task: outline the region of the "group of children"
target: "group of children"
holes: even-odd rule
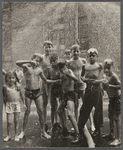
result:
[[[67,133],[66,113],[75,131],[74,138],[71,142],[73,143],[77,143],[81,141],[84,133],[87,139],[89,147],[94,147],[95,145],[86,125],[87,120],[90,118],[92,134],[93,137],[100,135],[100,128],[103,124],[103,89],[107,92],[109,99],[109,108],[110,130],[110,134],[107,136],[112,136],[113,142],[109,143],[116,146],[120,144],[120,113],[121,102],[120,91],[120,81],[117,75],[112,71],[113,61],[110,59],[106,59],[103,65],[95,61],[98,56],[98,51],[94,48],[92,48],[87,51],[87,55],[89,62],[87,63],[86,59],[80,57],[80,49],[79,45],[72,45],[71,50],[67,50],[63,60],[59,60],[57,53],[52,52],[53,45],[51,41],[44,41],[44,47],[45,53],[44,55],[37,53],[34,54],[31,60],[21,60],[16,62],[16,65],[24,69],[23,70],[25,81],[25,94],[22,94],[22,90],[20,84],[18,84],[18,77],[16,71],[9,71],[7,72],[3,70],[3,74],[5,75],[5,81],[6,83],[3,87],[3,101],[5,105],[7,117],[7,137],[3,140],[7,142],[10,138],[10,129],[12,121],[11,117],[14,113],[15,133],[15,141],[18,141],[25,136],[26,125],[27,125],[32,100],[34,100],[37,110],[41,127],[41,136],[42,136],[48,139],[52,137],[45,131],[45,126],[47,118],[47,109],[48,99],[50,99],[51,109],[51,120],[52,128],[55,122],[60,122],[62,126],[64,137]],[[26,109],[23,121],[23,127],[22,132],[18,135],[19,116],[21,111],[21,98],[26,107]],[[91,111],[93,107],[95,107],[94,118]],[[101,79],[101,71],[104,70],[104,75]],[[115,131],[114,124],[116,124],[116,133]]]

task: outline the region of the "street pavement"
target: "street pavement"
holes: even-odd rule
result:
[[[40,133],[40,126],[38,117],[36,109],[34,102],[33,102],[31,106],[31,113],[29,117],[28,123],[27,125],[26,136],[18,142],[15,142],[14,139],[14,124],[12,125],[11,132],[11,140],[7,142],[2,141],[4,142],[3,143],[2,147],[5,148],[31,148],[56,147],[88,147],[87,144],[86,140],[82,141],[81,143],[75,144],[71,144],[71,140],[73,139],[73,136],[70,136],[66,138],[50,139],[41,138]],[[108,109],[108,101],[106,98],[103,103],[104,125],[101,129],[101,133],[104,134],[108,134],[109,132],[109,128]],[[96,145],[96,147],[110,147],[109,143],[112,142],[100,137],[98,137],[94,139],[94,141]],[[7,133],[7,126],[6,119],[5,108],[3,108],[3,139],[6,137]],[[47,122],[49,130],[51,129],[50,114],[50,106],[48,106],[48,113]],[[24,113],[24,109],[20,116],[19,133],[21,132],[23,119]],[[72,126],[69,120],[67,118],[67,125],[69,132]],[[89,120],[87,124],[87,125],[89,129]],[[120,144],[119,146],[116,147],[120,147]],[[51,134],[51,133],[52,132],[48,133]]]

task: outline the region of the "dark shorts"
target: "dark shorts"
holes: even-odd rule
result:
[[[67,105],[67,101],[71,101],[75,102],[76,96],[75,91],[69,91],[71,92],[63,93],[62,95],[62,99],[64,107],[68,106]]]
[[[33,90],[27,89],[25,89],[25,96],[28,98],[35,100],[40,96],[41,96],[41,92],[40,89]]]
[[[109,114],[112,114],[117,113],[115,114],[120,113],[121,113],[121,95],[111,98],[109,98],[109,105],[108,110]]]

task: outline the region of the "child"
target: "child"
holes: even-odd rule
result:
[[[40,82],[40,78],[46,83],[54,83],[60,80],[47,80],[43,73],[43,71],[39,67],[42,60],[42,55],[41,55],[37,53],[35,55],[34,53],[32,60],[30,61],[20,61],[16,62],[17,65],[23,68],[25,79],[26,84],[25,91],[25,101],[27,109],[25,112],[23,126],[23,130],[19,137],[22,138],[25,136],[25,131],[28,119],[28,117],[30,113],[30,109],[32,100],[34,100],[35,103],[37,108],[37,112],[39,116],[39,119],[41,127],[41,136],[42,136],[48,139],[48,138],[52,137],[46,133],[44,129],[44,124],[43,107],[43,102],[41,97]]]
[[[59,62],[58,65],[58,67],[60,71],[61,75],[60,75],[62,82],[62,91],[63,95],[62,98],[63,102],[61,104],[59,108],[59,114],[62,126],[63,126],[63,129],[66,128],[65,119],[63,116],[63,111],[64,107],[67,107],[68,118],[69,118],[75,130],[75,138],[72,142],[74,143],[74,141],[78,141],[79,137],[79,130],[78,128],[76,119],[73,112],[74,107],[75,103],[75,98],[76,98],[74,90],[74,81],[77,81],[78,80],[74,74],[73,74],[72,70],[68,69],[65,62]]]
[[[41,66],[43,70],[43,72],[47,79],[47,72],[46,74],[47,70],[46,72],[47,68],[51,67],[50,66],[50,62],[49,58],[53,48],[53,43],[50,41],[45,41],[43,45],[44,50],[44,54],[42,55],[42,59]],[[47,108],[49,92],[48,85],[47,84],[43,82],[42,85],[42,90],[41,88],[42,91],[43,105],[44,121],[45,125],[46,124],[47,116]]]
[[[103,82],[103,86],[107,93],[109,98],[109,106],[108,110],[110,122],[110,131],[109,136],[112,140],[114,137],[114,132],[115,134],[114,127],[114,123],[116,126],[116,132],[114,141],[111,143],[109,144],[112,145],[116,146],[119,145],[121,143],[120,140],[120,129],[121,113],[121,95],[120,93],[121,83],[117,75],[112,71],[113,61],[110,59],[106,59],[105,61],[104,59],[104,64],[105,82]]]
[[[57,100],[57,98],[60,98],[61,90],[61,88],[60,83],[53,83],[52,85],[51,83],[50,90],[51,95],[50,93],[51,107],[51,122],[53,127],[54,123],[54,121],[55,119],[57,123],[58,121],[58,117],[56,111],[58,107],[58,103],[59,104]],[[46,69],[47,73],[47,79],[56,80],[56,79],[60,79],[60,73],[57,66],[58,59],[58,55],[56,53],[52,53],[50,56],[49,60],[50,58],[50,61],[51,67],[50,67]]]
[[[5,141],[9,141],[10,139],[10,133],[12,121],[12,115],[14,115],[15,132],[15,141],[19,141],[18,132],[19,120],[21,109],[21,99],[24,102],[23,96],[21,90],[20,91],[16,85],[17,80],[17,76],[15,72],[11,71],[5,73],[5,79],[6,85],[3,86],[3,98],[5,106],[7,117],[7,137],[3,140]]]
[[[66,61],[70,59],[71,57],[71,50],[67,49],[66,48],[65,53],[63,57],[65,61],[66,59]]]
[[[75,90],[77,94],[77,99],[75,103],[75,112],[77,121],[78,121],[79,113],[79,111],[82,105],[82,101],[84,97],[85,87],[85,83],[81,80],[81,76],[83,65],[84,67],[87,63],[86,59],[85,58],[81,58],[80,55],[80,46],[78,45],[73,45],[71,48],[71,50],[72,58],[66,62],[68,62],[68,68],[70,68],[78,79],[77,83],[76,81],[75,84]],[[90,117],[91,131],[93,132],[95,129],[94,122],[93,120],[92,113],[90,113]]]
[[[89,59],[89,63],[88,63],[83,67],[82,76],[84,76],[85,77],[81,79],[87,84],[87,86],[85,92],[83,104],[80,111],[79,121],[78,124],[80,133],[81,135],[83,131],[82,131],[88,119],[90,114],[93,107],[95,107],[94,118],[94,122],[96,130],[94,131],[93,136],[100,136],[100,127],[102,126],[103,122],[102,98],[102,91],[101,84],[102,80],[100,80],[100,75],[103,68],[102,69],[102,64],[96,62],[96,59],[98,55],[98,51],[94,48],[91,48],[87,51]]]

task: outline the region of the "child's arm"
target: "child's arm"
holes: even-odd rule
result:
[[[41,79],[46,83],[54,83],[62,81],[60,79],[58,80],[47,80],[47,79],[41,70],[40,75]]]
[[[31,60],[19,60],[21,61],[16,61],[16,65],[20,67],[24,68],[27,63],[31,63]]]
[[[3,96],[3,102],[5,105],[7,101],[6,97],[7,97],[6,93],[7,95],[7,90],[5,85],[4,85],[2,90]]]
[[[20,96],[22,100],[23,104],[25,104],[25,97],[21,88],[20,89]]]
[[[5,76],[7,72],[3,69],[2,70],[2,74]]]
[[[115,85],[113,84],[109,84],[109,87],[120,89],[121,87],[121,83],[117,75],[116,75],[114,76],[113,77],[113,78]]]
[[[64,71],[63,74],[67,75],[69,77],[73,80],[76,81],[78,81],[77,77],[76,77],[72,71],[73,70],[69,70],[69,73],[68,71]]]

